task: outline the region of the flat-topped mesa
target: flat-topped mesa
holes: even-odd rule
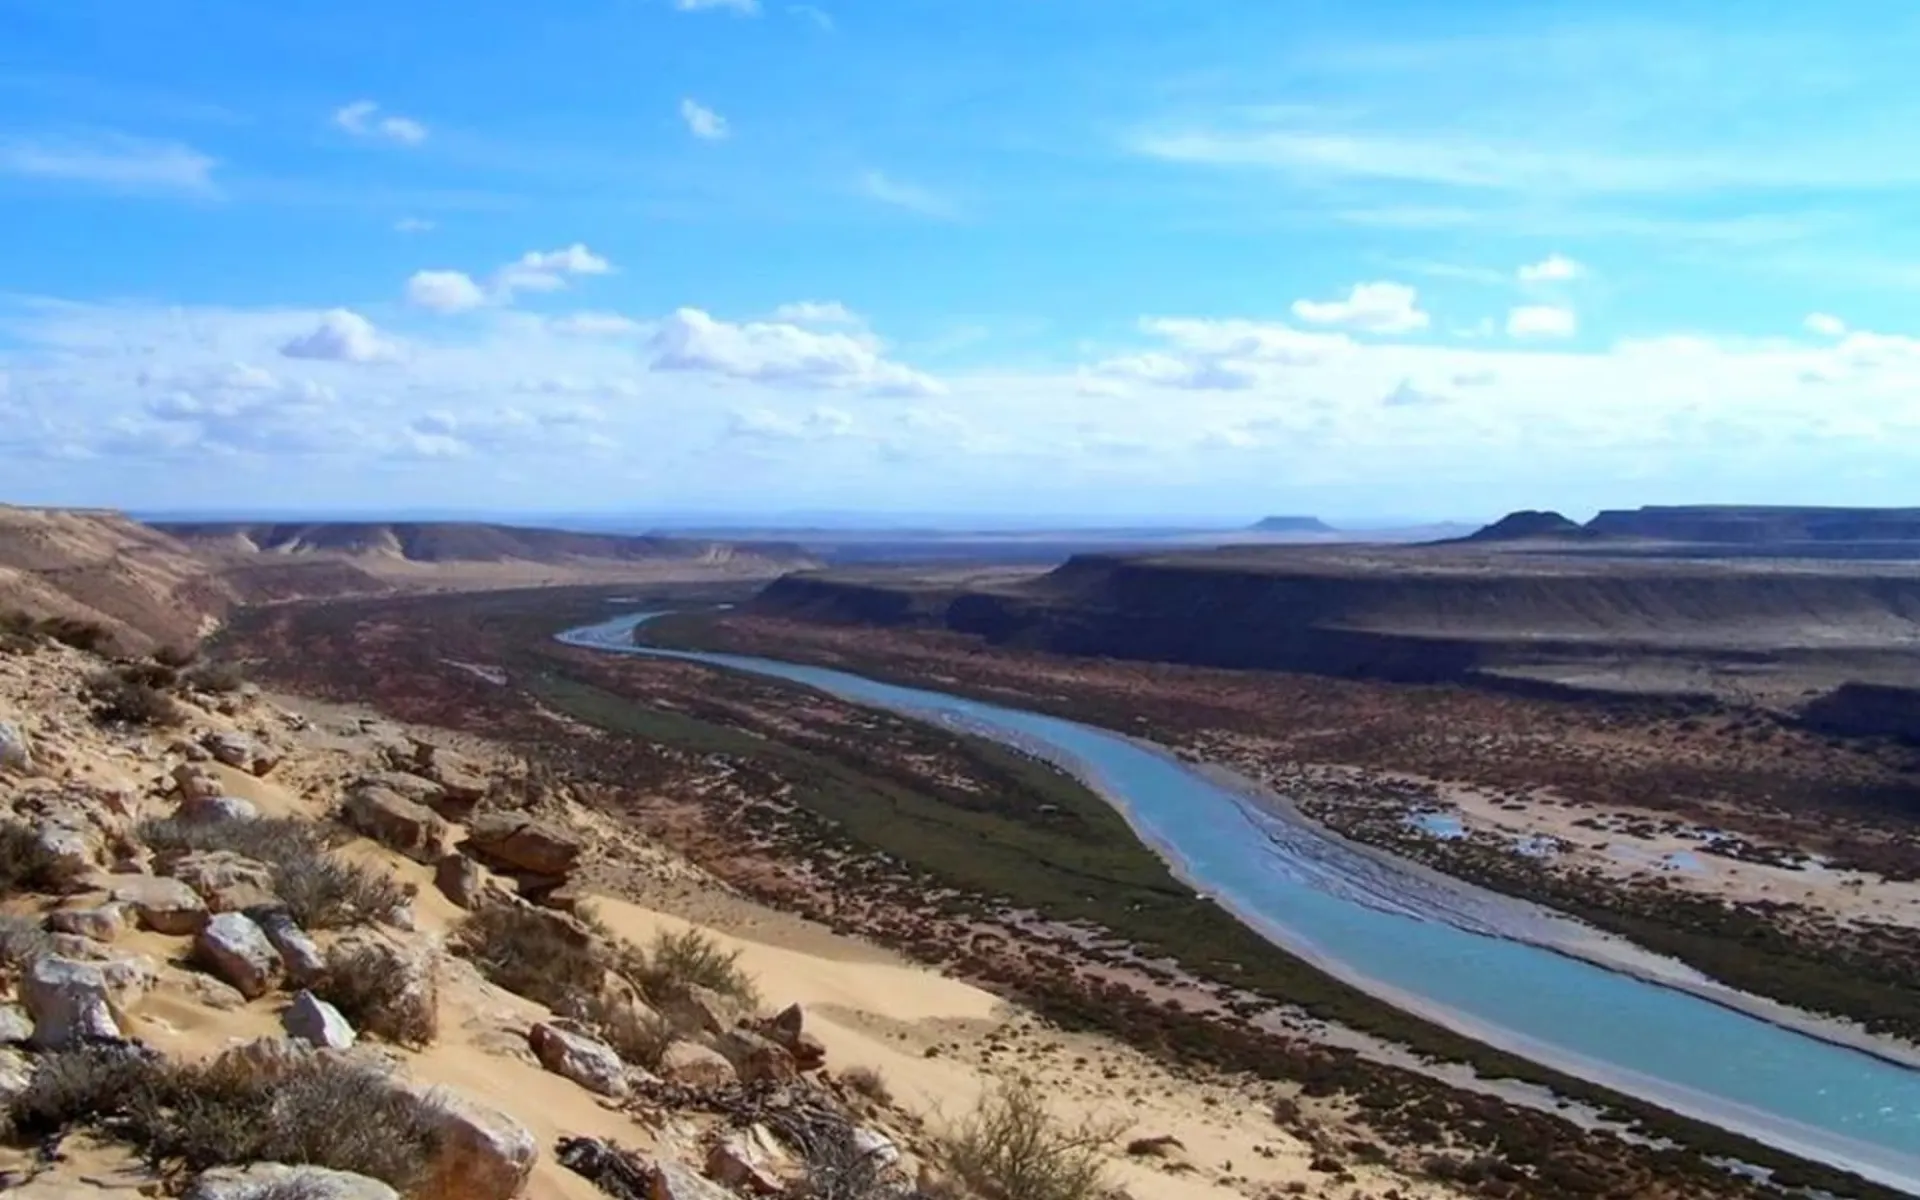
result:
[[[1315,516],[1291,515],[1268,516],[1251,526],[1251,531],[1265,533],[1322,534],[1337,533],[1336,529]]]
[[[1679,542],[1760,545],[1799,543],[1912,542],[1920,552],[1920,508],[1892,508],[1789,506],[1698,505],[1694,506],[1645,506],[1634,510],[1603,510],[1585,528],[1591,533]]]

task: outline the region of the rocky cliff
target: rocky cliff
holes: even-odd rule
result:
[[[64,618],[103,626],[127,649],[143,649],[156,644],[192,641],[213,626],[235,600],[235,592],[183,543],[121,514],[102,510],[58,510],[0,506],[0,612],[18,612],[34,618]]]
[[[1599,513],[1585,528],[1596,534],[1686,542],[1760,545],[1793,543],[1912,542],[1920,555],[1920,509],[1769,506],[1649,506],[1634,510],[1610,510]]]
[[[583,562],[691,562],[719,564],[758,560],[774,568],[794,569],[812,561],[798,547],[781,543],[579,533],[570,531],[463,522],[160,523],[155,527],[203,552],[221,558],[260,556],[331,556],[350,559],[395,560],[419,564],[520,562],[556,565]]]

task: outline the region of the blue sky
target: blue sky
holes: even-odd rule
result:
[[[1911,502],[1920,460],[1920,160],[1910,149],[1920,116],[1920,18],[1909,4],[1844,1],[1790,12],[1727,4],[1214,0],[476,0],[398,4],[356,0],[7,0],[0,8],[0,500],[177,509],[789,510],[1234,517],[1277,511],[1479,517],[1515,507],[1690,501]]]

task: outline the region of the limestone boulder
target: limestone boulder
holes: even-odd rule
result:
[[[224,794],[224,789],[217,775],[198,762],[185,762],[176,767],[172,773],[175,789],[182,803],[188,803],[214,800]]]
[[[658,1073],[664,1079],[691,1087],[713,1089],[723,1088],[739,1082],[739,1076],[732,1062],[720,1052],[700,1043],[687,1041],[677,1041],[670,1045],[662,1057]]]
[[[109,902],[92,906],[58,909],[48,914],[45,925],[50,931],[79,936],[99,943],[112,943],[126,933],[129,925],[129,910],[124,904]]]
[[[714,1144],[705,1163],[705,1172],[708,1177],[737,1191],[756,1196],[774,1196],[783,1194],[802,1173],[790,1154],[764,1126],[756,1125],[742,1130],[730,1130]]]
[[[178,820],[198,824],[212,824],[231,821],[246,821],[258,819],[258,810],[251,802],[239,797],[218,794],[191,798],[183,798],[176,807],[173,816]]]
[[[510,1117],[448,1090],[416,1092],[438,1134],[439,1149],[422,1185],[412,1193],[413,1200],[509,1200],[521,1191],[538,1157],[538,1146],[531,1132]]]
[[[32,743],[22,728],[14,722],[0,720],[0,771],[28,774],[34,770],[35,762]]]
[[[14,1045],[25,1044],[31,1040],[33,1029],[33,1021],[19,1005],[8,1002],[0,1002],[0,1045]]]
[[[400,1194],[387,1184],[364,1176],[307,1165],[296,1166],[268,1163],[257,1163],[241,1167],[216,1168],[199,1175],[184,1195],[184,1200],[285,1200],[296,1197],[300,1200],[400,1200]]]
[[[15,1049],[0,1048],[0,1111],[4,1111],[12,1102],[14,1098],[25,1092],[31,1082],[34,1071],[34,1060],[24,1053]]]
[[[209,732],[200,742],[214,760],[226,766],[257,776],[267,775],[279,762],[279,753],[269,745],[253,737],[234,731]]]
[[[281,975],[281,961],[278,953],[261,928],[242,912],[227,912],[214,915],[195,938],[195,958],[219,978],[237,989],[251,1001],[276,987]]]
[[[529,1046],[544,1068],[598,1094],[615,1098],[622,1098],[628,1093],[627,1068],[616,1052],[602,1042],[583,1033],[545,1022],[532,1025],[528,1034]]]
[[[742,1083],[787,1083],[800,1074],[793,1056],[783,1047],[770,1039],[747,1030],[735,1029],[716,1036],[716,1048],[732,1063]]]
[[[556,823],[516,813],[487,813],[473,820],[468,827],[468,844],[477,857],[511,871],[554,877],[565,876],[573,869],[585,847],[576,835]]]
[[[43,1050],[60,1050],[95,1041],[119,1041],[123,1035],[110,1007],[108,982],[99,965],[48,955],[30,963],[19,985],[20,999],[33,1024],[32,1045]]]
[[[735,1026],[742,1014],[740,1006],[722,995],[699,985],[687,985],[660,1007],[661,1011],[680,1031],[722,1035]]]
[[[676,1162],[662,1160],[658,1164],[651,1181],[648,1200],[736,1200],[733,1193]]]
[[[435,886],[456,905],[471,910],[507,896],[512,891],[507,884],[478,862],[464,854],[452,853],[442,857],[435,867]]]
[[[108,877],[107,888],[112,901],[126,905],[134,914],[141,928],[172,936],[184,936],[197,933],[207,922],[209,914],[206,904],[190,886],[180,880],[161,876],[135,875],[119,875]]]
[[[289,1036],[320,1049],[347,1050],[357,1042],[357,1035],[351,1024],[334,1006],[302,989],[282,1014],[282,1023]]]
[[[261,929],[280,957],[282,966],[288,980],[297,986],[308,986],[326,970],[326,960],[318,946],[285,909],[276,907],[249,909],[248,914]]]
[[[360,786],[350,791],[341,813],[347,824],[356,831],[418,862],[433,864],[445,854],[449,831],[445,822],[430,809],[381,786]]]
[[[217,850],[191,852],[168,861],[163,868],[165,874],[186,884],[201,898],[211,913],[237,912],[272,904],[274,900],[274,873],[271,867],[231,851]]]

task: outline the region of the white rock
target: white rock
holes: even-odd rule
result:
[[[16,1050],[0,1048],[0,1110],[4,1110],[14,1097],[25,1091],[31,1081],[34,1069],[34,1061],[25,1054]]]
[[[45,925],[50,931],[81,936],[97,942],[111,943],[124,934],[128,924],[126,909],[122,904],[110,902],[92,907],[56,910],[48,914]]]
[[[594,1038],[547,1023],[537,1023],[529,1029],[528,1044],[544,1068],[598,1094],[619,1098],[629,1093],[625,1064],[611,1048]]]
[[[258,810],[251,802],[239,797],[224,795],[184,797],[173,814],[176,819],[189,822],[209,824],[227,821],[250,821],[258,818]]]
[[[0,1003],[0,1045],[23,1044],[30,1041],[33,1029],[33,1021],[19,1005],[11,1003]]]
[[[736,1200],[733,1193],[678,1163],[663,1159],[658,1164],[650,1186],[649,1200]]]
[[[325,959],[316,943],[284,910],[272,909],[250,913],[279,954],[288,979],[296,985],[305,986],[319,977],[325,970]]]
[[[34,764],[32,745],[24,732],[16,723],[0,721],[0,769],[22,773],[32,772]]]
[[[206,923],[209,915],[205,904],[190,886],[178,880],[158,876],[128,875],[109,878],[108,889],[113,900],[129,905],[142,927],[165,935],[182,936],[198,932]]]
[[[439,1134],[439,1150],[428,1169],[426,1182],[412,1194],[418,1200],[511,1200],[523,1187],[539,1153],[533,1134],[508,1116],[441,1088],[430,1091],[418,1094]]]
[[[250,999],[263,995],[277,983],[282,969],[279,954],[259,926],[243,913],[229,912],[213,916],[195,939],[195,956],[218,976]]]
[[[199,1176],[185,1194],[185,1200],[271,1200],[297,1196],[301,1200],[400,1200],[399,1193],[385,1183],[360,1175],[311,1166],[290,1166],[268,1163],[255,1163],[242,1168],[216,1168]]]
[[[873,1129],[861,1127],[854,1130],[852,1139],[854,1146],[863,1156],[873,1158],[884,1166],[890,1166],[898,1162],[901,1156],[897,1146],[891,1138]]]
[[[64,1049],[89,1040],[120,1040],[122,1033],[111,1011],[107,978],[98,965],[49,955],[30,964],[19,986],[21,999],[34,1024],[32,1044],[40,1049]]]
[[[292,1002],[282,1015],[282,1023],[290,1037],[306,1042],[318,1048],[342,1050],[351,1048],[358,1039],[353,1027],[335,1007],[304,989],[297,993]]]

